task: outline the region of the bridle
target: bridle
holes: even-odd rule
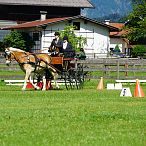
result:
[[[12,55],[14,55],[11,51],[7,50],[5,50],[4,56],[6,59],[6,63],[7,65],[11,63],[12,57]]]
[[[6,50],[5,51],[4,57],[6,58],[6,64],[7,64],[11,63],[12,59],[12,55],[13,57],[14,61],[15,60],[20,64],[22,63],[19,63],[19,59],[16,59],[15,55],[12,51]],[[30,60],[29,55],[27,55],[24,51],[25,56],[21,57],[23,58],[26,57],[27,59],[27,61],[23,63],[22,64],[30,62]]]
[[[40,66],[40,61],[34,53],[30,54],[34,56],[35,60],[35,62],[31,62],[30,59],[29,53],[28,55],[26,52],[22,52],[24,53],[24,56],[20,58],[26,58],[26,61],[21,63],[19,61],[20,57],[18,60],[17,57],[14,55],[16,54],[11,51],[6,49],[4,55],[4,56],[6,59],[6,64],[9,65],[11,63],[12,59],[16,60],[20,66],[24,65],[25,64],[33,64],[35,67],[35,71],[37,67]]]
[[[47,63],[43,60],[41,60],[35,55],[37,54],[31,53],[21,52],[25,54],[21,57],[19,56],[18,58],[17,56],[14,52],[8,49],[5,49],[5,54],[4,55],[6,59],[6,64],[9,65],[11,63],[12,59],[16,60],[20,66],[24,66],[22,65],[27,64],[33,65],[35,69],[34,68],[34,73],[36,71],[37,67],[46,68],[40,65],[41,61],[44,61],[42,62]],[[30,56],[31,55],[34,57],[35,61],[33,62],[31,61]],[[23,60],[26,60],[22,62],[19,60],[23,58],[26,58]]]

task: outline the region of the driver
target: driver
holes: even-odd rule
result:
[[[59,32],[55,32],[54,35],[55,37],[52,41],[50,46],[48,50],[48,52],[51,52],[55,55],[59,53],[60,51],[61,49],[62,51],[62,42],[63,42],[61,38],[60,37],[60,33]],[[55,50],[58,48],[60,50]],[[58,51],[59,51],[59,52],[58,53]]]

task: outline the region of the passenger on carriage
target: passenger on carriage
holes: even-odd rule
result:
[[[85,60],[86,59],[86,55],[84,50],[85,49],[81,48],[79,53],[77,54],[76,54],[75,58],[79,59],[80,60]]]
[[[51,55],[55,55],[59,54],[60,50],[63,50],[62,49],[62,39],[60,37],[60,33],[59,32],[55,32],[54,35],[55,37],[52,41],[50,46],[48,50],[48,52],[51,52],[53,54]],[[58,48],[59,50],[57,50]]]
[[[66,36],[63,37],[62,50],[60,50],[60,53],[63,53],[65,59],[66,58],[74,58],[75,54],[75,52],[72,47],[72,44],[68,42],[68,37]]]

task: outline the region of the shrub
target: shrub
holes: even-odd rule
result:
[[[35,43],[34,42],[28,33],[15,31],[11,31],[11,33],[5,36],[3,40],[3,43],[5,47],[13,47],[22,49],[26,51],[29,51]]]
[[[132,57],[143,57],[146,52],[146,50],[145,46],[141,45],[136,45],[132,50],[131,55],[132,53]]]
[[[4,46],[3,42],[0,41],[0,51],[4,51]]]

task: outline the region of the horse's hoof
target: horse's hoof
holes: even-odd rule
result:
[[[60,89],[60,87],[58,86],[55,88]]]
[[[42,91],[46,91],[46,89],[42,89]]]
[[[25,91],[27,89],[23,88],[22,87],[22,91]]]
[[[39,87],[34,88],[37,90],[38,90],[42,89]]]

